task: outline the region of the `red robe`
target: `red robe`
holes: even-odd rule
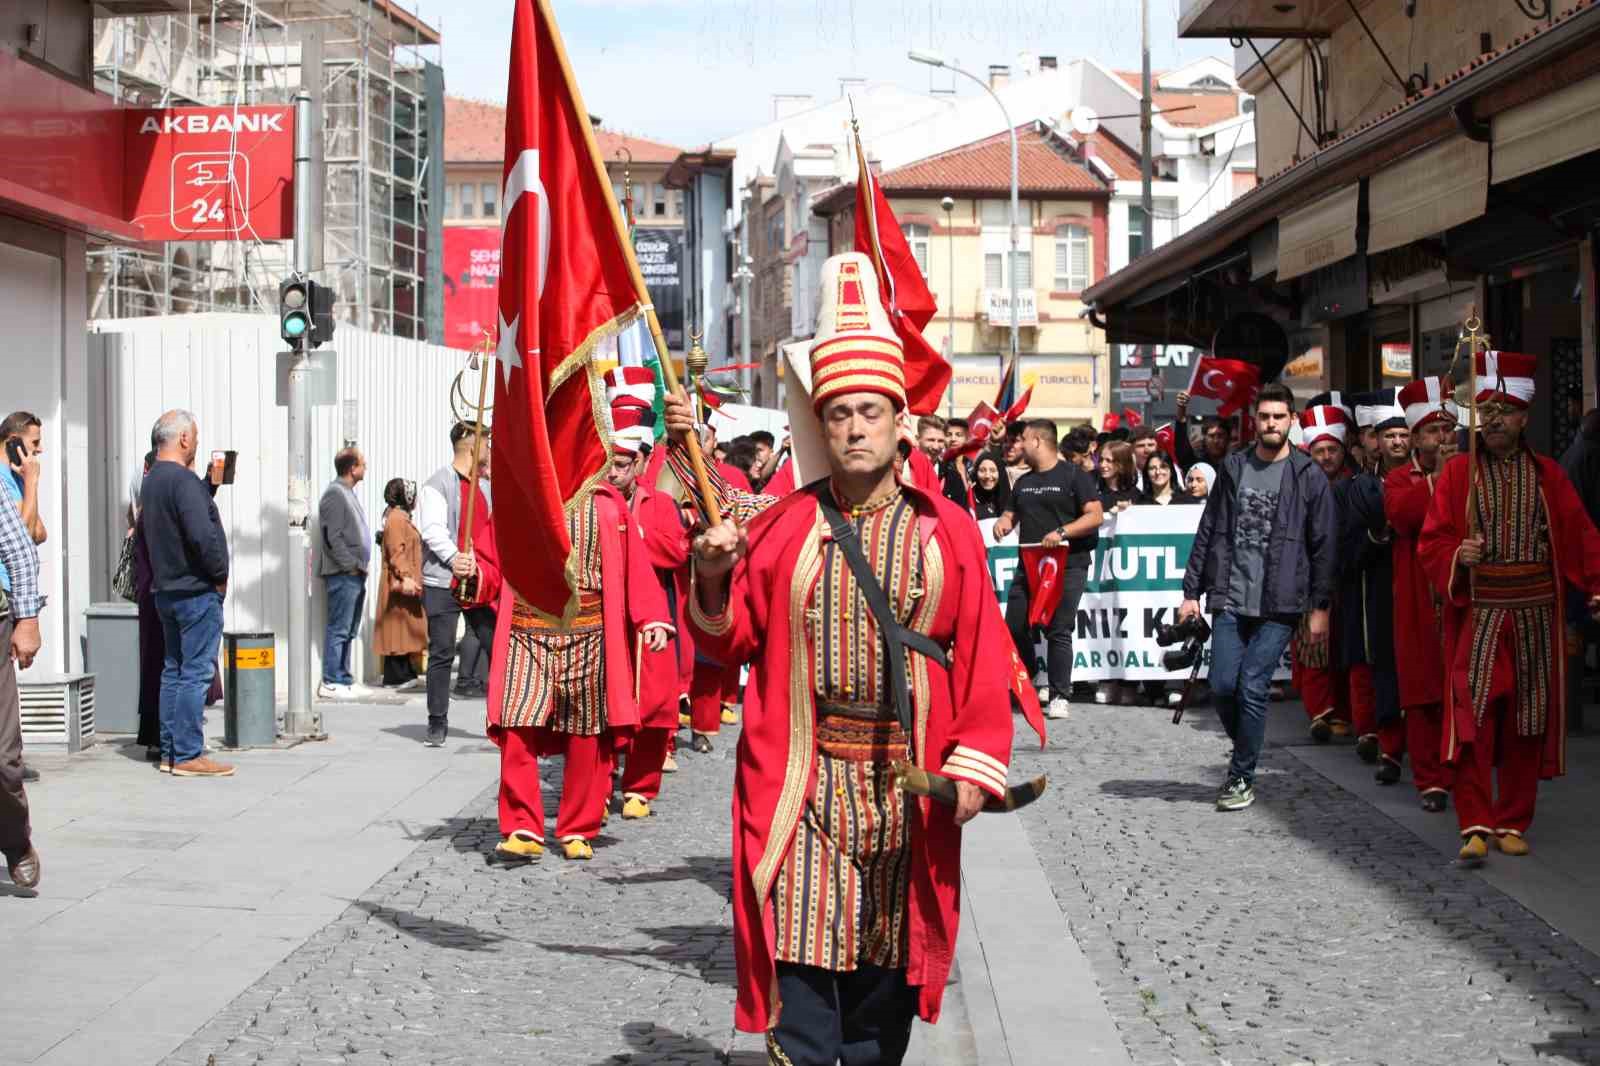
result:
[[[662,590],[650,565],[649,555],[629,514],[627,503],[615,489],[603,482],[594,489],[594,504],[597,513],[601,574],[602,618],[607,676],[606,697],[607,728],[621,747],[640,724],[639,701],[635,695],[634,652],[638,632],[650,624],[670,625]],[[507,582],[500,593],[488,689],[487,712],[490,732],[500,729],[506,659],[516,592]],[[542,550],[542,546],[529,544],[523,550]]]
[[[814,497],[799,491],[773,504],[749,526],[749,553],[734,570],[725,614],[708,619],[691,594],[688,616],[696,643],[721,662],[751,663],[733,797],[734,924],[738,991],[735,1022],[741,1031],[762,1032],[773,1024],[776,989],[772,887],[807,800],[815,789],[815,711],[805,633],[808,595],[795,595],[796,573],[804,565],[803,588],[814,589],[820,567],[823,522]],[[1009,764],[1012,736],[1009,690],[1010,637],[999,611],[979,530],[968,515],[949,501],[907,485],[903,488],[918,509],[918,530],[929,564],[928,595],[935,604],[929,635],[950,650],[948,671],[919,655],[910,656],[917,762],[998,795]],[[908,836],[911,853],[906,981],[920,989],[920,1016],[930,1024],[938,1018],[956,940],[959,913],[960,835],[951,810],[925,799],[910,804]],[[806,672],[794,676],[797,661]]]
[[[1466,570],[1457,568],[1456,559],[1462,541],[1467,538],[1466,513],[1470,457],[1464,452],[1450,459],[1437,478],[1432,502],[1418,541],[1418,557],[1435,589],[1444,597],[1445,663],[1451,664],[1452,675],[1444,693],[1447,724],[1446,762],[1457,762],[1462,747],[1475,741],[1477,725],[1466,687],[1464,671],[1456,667],[1461,641],[1471,642],[1474,616]],[[1586,598],[1600,595],[1600,538],[1572,484],[1557,462],[1535,453],[1541,492],[1548,518],[1552,565],[1559,583],[1581,590]],[[1550,686],[1540,777],[1551,778],[1565,773],[1566,705],[1567,694],[1563,605],[1557,601],[1551,637],[1555,675]]]
[[[465,527],[469,489],[476,494],[477,501],[472,510],[472,540],[474,556],[478,569],[478,575],[471,600],[465,605],[471,607],[492,605],[500,601],[503,582],[490,506],[478,482],[457,477],[462,493],[461,526]],[[457,550],[464,550],[466,543],[465,528],[459,528],[457,535]],[[459,585],[459,581],[452,578],[452,590]]]
[[[676,633],[661,653],[641,650],[639,676],[640,724],[642,728],[677,729],[681,677],[692,669],[693,654],[685,623],[686,581],[679,581],[679,575],[686,572],[690,543],[688,530],[680,518],[679,508],[669,495],[636,482],[631,505],[632,518],[644,544],[644,554],[653,569],[656,587],[661,591],[665,610],[666,591],[662,581],[674,582],[673,601],[669,612]]]
[[[1386,517],[1395,534],[1392,542],[1394,639],[1401,707],[1415,708],[1444,702],[1443,642],[1433,588],[1418,556],[1418,540],[1432,501],[1435,475],[1425,474],[1414,460],[1389,472],[1384,481],[1384,502]]]

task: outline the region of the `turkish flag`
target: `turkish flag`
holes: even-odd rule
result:
[[[938,411],[951,378],[951,365],[926,340],[922,332],[937,311],[936,302],[880,186],[867,163],[858,132],[855,142],[859,165],[855,211],[855,250],[868,256],[877,271],[881,300],[904,347],[907,408],[914,414],[932,414]]]
[[[1137,411],[1131,408],[1126,408],[1122,413],[1122,419],[1124,424],[1131,428],[1137,428],[1143,424],[1143,418]]]
[[[595,418],[605,399],[594,391],[589,363],[598,342],[630,326],[642,309],[630,244],[624,240],[583,103],[568,74],[560,38],[546,0],[515,0],[504,143],[501,261],[498,295],[499,330],[492,451],[495,523],[504,579],[536,610],[558,618],[576,610],[576,592],[569,583],[567,565],[571,549],[563,508],[599,481],[608,460],[604,428]]]
[[[1002,423],[1009,424],[1020,419],[1027,409],[1031,401],[1031,394],[1034,386],[1030,384],[1019,398],[1006,409],[1001,419]]]
[[[1006,641],[1011,658],[1011,673],[1009,689],[1025,719],[1039,737],[1041,750],[1045,747],[1047,739],[1046,726],[1037,692],[1017,651],[1014,642]]]
[[[1061,600],[1063,592],[1063,572],[1067,562],[1068,548],[1064,543],[1053,547],[1038,545],[1026,545],[1019,548],[1028,581],[1030,605],[1028,622],[1029,626],[1043,626],[1048,624]]]
[[[1196,360],[1188,390],[1190,395],[1208,397],[1219,401],[1219,414],[1226,416],[1246,406],[1260,385],[1260,369],[1256,365],[1239,360],[1202,356]]]
[[[1175,432],[1173,423],[1167,423],[1157,429],[1155,434],[1158,446],[1175,464],[1177,458]]]
[[[1102,418],[1102,432],[1113,432],[1121,427],[1121,419],[1119,415],[1113,412],[1109,412]]]
[[[959,457],[972,457],[986,448],[999,418],[993,406],[981,401],[968,417],[968,439],[962,446],[947,448],[941,457],[943,462]]]

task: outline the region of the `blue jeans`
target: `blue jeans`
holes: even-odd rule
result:
[[[223,626],[223,598],[217,591],[196,593],[155,593],[155,601],[166,645],[160,690],[160,748],[162,757],[176,764],[199,758],[203,750],[203,716],[205,701],[212,679]]]
[[[1255,768],[1264,743],[1270,682],[1293,633],[1292,625],[1268,619],[1237,616],[1229,610],[1215,617],[1211,646],[1212,656],[1208,678],[1216,711],[1234,747],[1228,775],[1253,785]]]
[[[359,630],[365,593],[365,577],[354,574],[336,574],[325,577],[327,602],[325,635],[322,670],[325,684],[349,685],[355,683],[349,664],[351,643]]]

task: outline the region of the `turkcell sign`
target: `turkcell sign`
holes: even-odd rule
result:
[[[130,109],[125,114],[125,205],[128,218],[139,223],[150,241],[283,240],[293,237],[293,168],[294,124],[292,107]]]
[[[1176,622],[1187,562],[1203,506],[1137,506],[1120,513],[1102,525],[1096,548],[1091,556],[1085,588],[1075,619],[1073,680],[1180,681],[1188,674],[1171,674],[1160,665],[1165,650],[1155,642],[1160,627]],[[981,522],[995,591],[1003,611],[1013,582],[1027,580],[1020,572],[1015,532],[1006,541],[994,541],[992,520]],[[1287,654],[1275,676],[1283,679],[1290,675]],[[1035,649],[1042,666],[1045,652],[1042,635]],[[1203,656],[1202,678],[1209,667],[1210,647]]]

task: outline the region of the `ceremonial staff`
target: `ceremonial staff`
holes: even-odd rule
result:
[[[474,491],[468,494],[464,524],[465,536],[462,550],[469,558],[473,558],[473,528],[482,442],[485,427],[484,416],[492,407],[487,405],[487,384],[490,379],[494,347],[493,337],[485,330],[484,338],[470,355],[467,369],[476,369],[479,373],[478,397],[475,409],[469,406],[472,418],[465,418],[456,406],[457,396],[466,405],[467,400],[462,388],[462,380],[465,370],[458,373],[453,383],[450,397],[452,412],[458,422],[471,422],[475,428],[469,482]],[[475,578],[458,582],[455,591],[456,598],[463,606],[471,603],[476,583]]]
[[[640,305],[646,316],[668,391],[677,392],[680,388],[675,366],[668,351],[660,325],[641,273],[626,224],[620,213],[613,213],[612,220],[625,251],[625,256]],[[690,433],[685,440],[707,516],[713,526],[721,521],[721,513],[716,494],[711,484],[698,438]],[[552,44],[566,82],[578,107],[580,118],[586,114],[571,65],[560,36],[552,35]],[[606,171],[591,124],[582,120],[579,124],[589,150],[588,155],[603,186],[610,187],[610,178]],[[549,24],[554,25],[555,19],[548,0],[537,0],[538,5]]]

